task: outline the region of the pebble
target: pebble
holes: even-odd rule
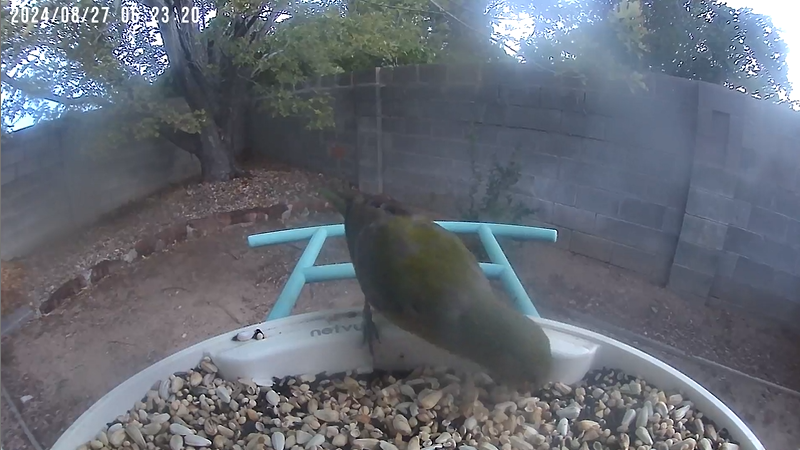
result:
[[[122,444],[125,439],[126,433],[124,429],[120,429],[115,431],[109,435],[109,441],[110,445],[114,447],[118,447]]]
[[[469,377],[441,368],[418,368],[412,371],[388,372],[367,369],[338,374],[301,375],[277,379],[223,379],[212,359],[205,357],[195,368],[173,375],[153,385],[137,403],[98,432],[95,438],[81,445],[79,450],[204,450],[210,447],[219,450],[500,450],[738,450],[738,443],[731,441],[726,430],[717,431],[715,424],[680,393],[659,390],[644,380],[609,368],[594,370],[576,385],[550,384],[535,392],[516,392],[494,384],[484,373]]]
[[[344,433],[340,433],[332,439],[331,443],[334,447],[339,448],[340,448],[346,445],[348,440],[348,436]],[[274,447],[274,450],[280,450],[276,447]]]
[[[190,386],[195,387],[199,386],[202,382],[203,380],[203,376],[198,372],[192,372],[192,373],[189,380]]]
[[[325,436],[321,434],[316,434],[310,439],[306,443],[304,447],[307,450],[320,445],[325,442]]]
[[[653,440],[648,430],[644,427],[638,427],[635,432],[636,436],[645,444],[648,445],[652,445],[654,441]]]
[[[407,418],[401,414],[396,414],[392,422],[395,431],[400,434],[404,436],[408,436],[412,434],[412,429]]]
[[[277,406],[279,404],[280,400],[280,396],[273,390],[269,390],[266,394],[266,398],[269,403],[273,406]]]
[[[215,392],[217,396],[222,402],[224,404],[228,404],[230,403],[232,399],[230,394],[226,388],[221,386],[217,388],[216,388]]]
[[[195,447],[206,447],[211,446],[212,442],[206,438],[198,435],[191,434],[183,437],[184,443],[187,445]]]
[[[169,430],[172,434],[186,436],[191,435],[195,433],[195,431],[185,426],[178,423],[174,423],[169,426]]]
[[[313,412],[314,416],[318,419],[325,422],[337,422],[340,418],[338,412],[328,409],[318,410]]]
[[[171,450],[179,450],[183,449],[184,444],[184,440],[182,436],[180,435],[174,435],[170,438],[169,442],[169,446]]]
[[[577,419],[580,414],[582,409],[580,405],[573,404],[564,408],[560,409],[556,411],[556,415],[560,418],[565,418],[571,420]]]
[[[669,405],[674,406],[679,405],[682,401],[683,403],[683,398],[681,394],[673,394],[675,395],[670,395],[667,402]]]
[[[295,435],[296,444],[300,445],[304,445],[308,442],[310,441],[313,436],[309,433],[305,431],[299,429]]]
[[[164,400],[169,400],[170,392],[169,394],[170,382],[167,378],[167,380],[162,380],[159,385],[158,392],[159,397]]]
[[[125,427],[125,431],[128,436],[132,439],[134,443],[143,448],[146,447],[146,442],[142,433],[138,426],[132,423],[130,423]]]
[[[441,399],[443,395],[443,392],[439,390],[433,390],[425,395],[418,398],[419,406],[425,409],[432,409]]]

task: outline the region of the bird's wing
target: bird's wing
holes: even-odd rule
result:
[[[375,308],[402,327],[408,326],[427,328],[432,334],[438,327],[446,327],[448,323],[456,324],[464,306],[459,304],[468,299],[461,288],[466,279],[476,276],[475,269],[480,270],[476,262],[474,269],[464,257],[463,250],[471,256],[458,238],[434,223],[423,220],[385,216],[363,228],[357,239],[355,247],[358,280],[367,298]]]

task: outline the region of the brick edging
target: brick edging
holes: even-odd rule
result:
[[[181,242],[215,233],[233,225],[261,223],[272,221],[282,223],[293,215],[298,216],[306,215],[310,212],[319,212],[333,210],[327,202],[316,198],[309,201],[300,201],[293,203],[277,203],[267,207],[260,207],[227,211],[212,214],[203,218],[182,220],[176,222],[151,235],[140,238],[128,252],[120,258],[102,260],[91,266],[79,270],[77,275],[62,284],[52,292],[35,308],[36,316],[48,315],[65,304],[66,302],[110,275],[119,271],[133,262],[164,250]]]

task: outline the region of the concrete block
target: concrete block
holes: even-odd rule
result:
[[[577,112],[567,111],[563,111],[560,131],[565,134],[575,136],[584,137],[592,139],[603,139],[604,137],[607,118],[602,116],[594,115],[589,115]]]
[[[645,184],[646,188],[642,191],[625,191],[633,194],[633,196],[654,203],[669,207],[682,209],[685,206],[687,194],[685,183],[667,180],[663,181],[652,175],[648,175],[630,174],[629,172],[625,175],[631,179],[632,188]]]
[[[730,252],[726,251],[720,251],[718,256],[718,264],[717,271],[716,275],[724,277],[732,277],[736,266],[738,262],[738,260],[741,256],[735,253]]]
[[[537,87],[525,86],[514,86],[500,85],[498,91],[498,99],[501,104],[528,107],[541,107],[540,92]]]
[[[465,64],[449,64],[447,71],[447,82],[453,84],[479,84],[481,77],[481,64],[467,63]]]
[[[462,84],[463,85],[445,85],[438,88],[435,96],[429,96],[428,99],[435,98],[445,101],[458,102],[489,102],[485,99],[478,99],[479,90],[478,86]]]
[[[560,163],[559,158],[554,156],[526,151],[517,153],[517,160],[521,166],[521,172],[538,177],[546,177],[555,180],[558,178]]]
[[[534,218],[548,224],[553,228],[555,224],[553,220],[554,212],[554,203],[546,200],[538,199],[531,197],[516,196],[512,194],[513,199],[522,201],[526,205],[534,209],[535,211]],[[559,230],[564,229],[562,226]]]
[[[777,193],[777,188],[770,183],[750,178],[740,178],[737,183],[733,198],[750,203],[754,206],[758,206],[768,209],[774,209],[775,205],[774,199]]]
[[[464,102],[460,103],[431,100],[426,102],[419,102],[417,106],[417,113],[419,118],[424,119],[432,119],[450,121],[460,121],[481,122],[486,109],[486,105],[481,103],[469,102]]]
[[[674,263],[695,271],[712,276],[716,275],[719,264],[721,251],[698,246],[689,243],[685,241],[679,241],[674,258]]]
[[[595,187],[600,187],[604,179],[609,173],[608,169],[591,164],[568,159],[561,159],[559,169],[558,179],[580,185]],[[609,172],[613,175],[614,172]]]
[[[510,105],[506,107],[505,116],[505,125],[517,128],[524,128],[545,131],[559,131],[562,111],[558,110],[548,109],[529,108]]]
[[[547,86],[545,87],[540,87],[541,104],[543,108],[576,112],[583,112],[586,99],[586,94],[583,90],[560,87]]]
[[[407,85],[421,81],[418,74],[418,65],[409,65],[407,66],[403,66],[393,67],[391,70],[381,69],[381,81],[392,84],[401,85]],[[432,76],[431,73],[437,70],[441,72],[442,69],[434,69],[432,65],[424,65],[425,69],[424,70],[426,82],[430,82]],[[384,77],[386,77],[387,81],[384,81]]]
[[[778,242],[770,238],[759,235],[746,230],[734,227],[729,227],[724,244],[725,250],[737,253],[753,260],[759,263],[771,266],[771,267],[791,273],[796,269],[797,259],[796,250],[790,246]]]
[[[437,85],[442,85],[447,82],[448,70],[448,66],[443,64],[424,64],[418,66],[418,82]]]
[[[800,302],[800,276],[795,275],[782,271],[775,271],[773,286],[773,292],[784,297],[788,300],[794,302]]]
[[[769,291],[750,286],[734,278],[722,277],[717,276],[709,294],[746,311],[776,319],[785,323],[796,321],[799,312],[797,303],[789,301]]]
[[[580,153],[586,139],[574,136],[569,136],[557,133],[547,133],[541,132],[539,139],[536,142],[536,150],[539,152],[565,158],[577,159]]]
[[[533,184],[533,195],[539,198],[550,201],[569,206],[575,206],[576,201],[577,189],[576,185],[555,179],[542,176],[536,176]],[[557,174],[557,164],[556,167],[556,176]]]
[[[357,118],[357,129],[359,133],[366,132],[373,132],[377,131],[377,126],[378,122],[375,117],[362,116]],[[401,122],[401,119],[383,118],[381,122],[384,123],[395,121],[393,122]],[[391,132],[390,130],[385,130]]]
[[[739,200],[729,198],[694,188],[690,188],[685,211],[689,214],[726,224],[742,227],[748,223],[751,207],[749,203]]]
[[[591,233],[594,231],[595,219],[596,214],[592,212],[557,203],[554,203],[553,212],[552,223],[563,226],[575,231],[579,231],[587,233]]]
[[[483,118],[482,123],[488,125],[505,126],[506,120],[508,113],[508,106],[503,104],[488,102],[485,111]]]
[[[355,85],[374,84],[378,82],[379,71],[372,69],[366,69],[357,71],[352,74],[352,81],[354,86]]]
[[[621,201],[618,217],[624,220],[657,229],[660,229],[663,221],[666,208],[663,206],[631,198],[626,198]]]
[[[674,292],[688,294],[704,298],[708,297],[714,280],[713,276],[707,275],[673,263],[670,272],[667,287]]]
[[[659,284],[665,283],[668,277],[669,262],[670,258],[665,255],[657,255],[624,245],[614,243],[610,263],[616,266],[620,267],[645,275],[647,279],[655,282]]]
[[[406,133],[406,119],[400,118],[385,117],[381,119],[381,128],[384,133]],[[370,126],[374,128],[376,127],[376,120],[372,119],[372,120],[362,120],[367,118],[359,118],[359,122],[358,127],[359,131],[365,131],[370,130]]]
[[[417,89],[401,86],[389,85],[385,85],[380,87],[379,93],[381,100],[384,104],[388,102],[404,100],[409,98],[411,93]]]
[[[733,273],[733,277],[751,286],[761,289],[768,290],[772,289],[775,276],[775,271],[772,267],[757,262],[745,257],[739,257]]]
[[[785,190],[779,189],[775,195],[775,206],[774,210],[779,213],[783,214],[795,220],[800,220],[800,194],[795,193]]]
[[[40,169],[39,165],[37,161],[33,159],[24,159],[15,165],[16,177],[21,178],[35,173]]]
[[[377,132],[371,131],[365,131],[357,133],[357,140],[356,144],[360,151],[362,149],[373,148],[377,148],[378,136]],[[392,138],[398,138],[403,135],[397,135],[391,134]]]
[[[711,249],[720,250],[724,248],[728,250],[726,243],[726,234],[728,231],[728,226],[717,222],[691,215],[687,213],[684,218],[683,225],[680,236],[680,240],[702,247]]]
[[[431,135],[436,138],[440,138],[458,140],[466,140],[469,132],[470,126],[468,122],[459,121],[437,120],[431,120]]]
[[[576,194],[576,206],[581,209],[591,211],[612,217],[617,217],[621,200],[620,194],[585,186],[578,186]]]
[[[6,146],[8,147],[3,149],[0,155],[0,166],[4,167],[15,164],[23,160],[24,158],[24,153],[21,148]]]
[[[611,259],[612,250],[616,244],[610,241],[577,231],[573,231],[571,236],[569,246],[570,251],[602,261],[609,262]]]
[[[594,139],[584,139],[580,154],[576,159],[587,162],[616,167],[624,166],[627,152],[618,145],[607,141]]]
[[[481,124],[470,124],[471,126],[467,135],[467,141],[473,141],[477,144],[482,145],[494,145],[498,143],[498,138],[501,127]]]
[[[768,236],[773,240],[780,242],[787,242],[787,235],[790,222],[791,219],[785,216],[763,208],[758,207],[754,207],[751,211],[749,219],[746,228],[750,231],[760,234],[764,236]]]
[[[12,164],[4,165],[0,171],[0,183],[3,187],[16,180],[16,165]]]
[[[671,235],[678,236],[682,227],[685,214],[684,211],[674,208],[666,208],[661,226],[661,230]]]
[[[496,144],[499,146],[511,148],[518,148],[525,151],[534,151],[536,141],[546,134],[539,131],[516,128],[497,127],[497,139]]]
[[[352,98],[355,103],[375,103],[380,101],[381,99],[379,96],[380,90],[373,86],[355,86],[352,91]]]
[[[652,124],[654,120],[658,120],[651,111],[643,111],[635,117],[626,117],[614,116],[606,121],[604,139],[610,142],[627,147],[642,147],[646,148],[651,145],[652,135]]]
[[[535,198],[537,197],[534,186],[534,177],[530,175],[522,174],[519,179],[515,185],[511,186],[510,191],[513,193],[519,194],[527,197],[531,197]]]
[[[652,229],[636,224],[608,217],[598,214],[596,219],[594,235],[619,243],[643,250],[647,252],[663,255],[672,255],[675,249],[676,239],[659,230]]]
[[[409,135],[428,136],[432,135],[433,124],[431,121],[410,117],[406,117],[404,120],[405,133]]]
[[[448,173],[453,170],[452,160],[442,158],[428,155],[410,153],[405,151],[400,151],[395,150],[384,152],[383,158],[384,164],[387,169],[391,168],[415,173],[424,174],[440,177]]]
[[[417,102],[410,100],[401,100],[389,101],[387,100],[382,102],[382,113],[384,117],[416,117],[418,113],[417,108]],[[356,109],[359,115],[375,116],[377,113],[372,103],[358,103]]]
[[[794,220],[790,220],[789,222],[787,234],[787,243],[792,246],[800,249],[800,221]]]

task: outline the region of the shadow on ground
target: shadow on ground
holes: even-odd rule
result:
[[[137,262],[128,271],[110,276],[54,314],[32,322],[2,340],[2,380],[34,435],[45,448],[50,447],[61,433],[96,400],[130,376],[170,354],[209,337],[264,319],[304,247],[303,243],[256,249],[247,248],[246,236],[267,230],[265,223],[246,228],[235,227],[203,239],[183,243],[168,252]],[[524,244],[510,254],[522,280],[535,298],[567,319],[571,310],[587,312],[610,322],[622,322],[623,327],[672,344],[677,335],[711,324],[708,314],[699,309],[688,315],[670,294],[606,265],[539,244]],[[695,378],[732,406],[753,428],[770,450],[790,449],[790,443],[800,441],[798,417],[800,399],[771,392],[761,385],[742,378],[734,379],[694,363],[664,355],[664,359]],[[360,305],[363,299],[355,280],[307,285],[293,313]],[[696,333],[685,336],[691,346],[719,355],[739,348],[737,333],[745,337],[766,332],[758,322],[742,324],[722,314],[717,334]],[[2,443],[4,450],[31,448],[3,402]],[[318,263],[344,262],[349,259],[342,238],[329,240],[320,256]],[[757,344],[785,345],[781,332],[772,330]],[[716,345],[711,340],[724,334],[736,335]],[[335,217],[317,217],[316,224],[341,220]],[[792,373],[786,367],[777,377],[790,378]],[[22,396],[32,396],[32,401],[20,402]],[[658,351],[642,349],[659,356]]]

